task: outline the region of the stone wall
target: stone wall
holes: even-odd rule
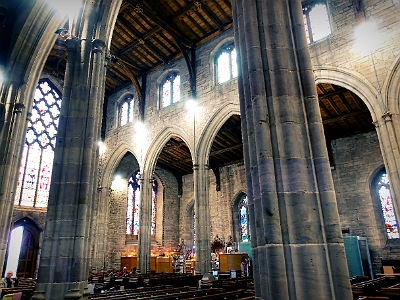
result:
[[[334,167],[332,171],[335,187],[341,224],[344,235],[366,237],[368,241],[374,272],[375,273],[381,273],[382,259],[388,260],[399,259],[400,249],[400,241],[396,240],[387,240],[381,209],[380,201],[375,192],[375,188],[371,185],[376,173],[383,165],[383,160],[376,132],[372,131],[367,133],[360,134],[345,138],[335,140],[332,142],[333,158],[333,163]]]

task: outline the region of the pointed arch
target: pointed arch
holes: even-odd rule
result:
[[[135,158],[138,162],[137,157],[135,153],[127,143],[122,143],[115,149],[114,149],[112,154],[107,161],[107,163],[101,175],[101,179],[100,183],[101,187],[110,187],[111,183],[113,179],[113,175],[118,166],[122,159],[127,153],[131,153]]]
[[[378,119],[384,114],[384,110],[381,103],[377,96],[378,92],[374,87],[368,80],[367,78],[357,72],[350,70],[342,68],[323,66],[317,66],[314,70],[316,84],[325,82],[335,84],[343,87],[351,91],[356,94],[361,98],[368,108],[371,114],[373,121],[375,121]]]
[[[209,157],[213,141],[219,130],[226,121],[233,115],[240,115],[240,109],[238,104],[228,103],[220,108],[210,119],[200,137],[198,144],[198,164],[207,164],[209,160]]]
[[[185,142],[189,149],[193,158],[193,149],[189,142],[188,134],[180,128],[176,126],[167,127],[155,137],[153,141],[145,154],[144,162],[143,167],[142,174],[150,174],[154,171],[155,167],[158,157],[161,152],[163,147],[168,141],[172,136],[177,136]]]
[[[398,56],[390,68],[390,72],[385,81],[383,87],[382,92],[386,99],[388,103],[388,110],[393,113],[398,114],[400,111],[400,82],[400,54]]]

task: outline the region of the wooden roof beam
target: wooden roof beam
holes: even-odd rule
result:
[[[189,47],[193,45],[192,41],[183,35],[176,29],[172,26],[168,24],[168,20],[164,20],[154,12],[153,8],[149,7],[146,1],[145,4],[141,4],[138,2],[134,0],[124,0],[131,5],[136,12],[142,14],[151,20],[159,26],[165,30],[169,31],[172,35],[176,36],[183,44]]]
[[[207,5],[203,3],[201,7],[203,10],[217,26],[221,32],[222,31],[224,30],[223,24],[219,21],[219,20],[217,16],[211,11]],[[217,5],[214,0],[213,2]]]

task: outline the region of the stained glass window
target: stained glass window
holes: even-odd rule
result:
[[[377,184],[377,189],[379,194],[382,211],[385,223],[385,226],[388,239],[396,239],[400,237],[399,234],[397,219],[395,213],[391,196],[390,189],[390,185],[387,174],[383,172],[380,176],[379,180]]]
[[[138,170],[137,172],[132,175],[128,182],[128,196],[127,203],[126,226],[126,234],[134,235],[138,235],[140,231],[139,229],[140,207],[140,174]],[[157,181],[153,179],[152,194],[152,204],[151,209],[152,213],[151,218],[151,234],[155,236],[156,228],[156,215],[157,185]]]
[[[236,50],[233,43],[230,43],[221,48],[219,53],[216,57],[216,73],[217,83],[220,84],[228,81],[233,78],[237,77],[238,73],[236,55]]]
[[[244,242],[248,242],[249,240],[249,230],[248,217],[247,200],[247,196],[243,196],[239,204],[240,219],[241,235],[241,241]]]
[[[162,87],[162,91],[161,108],[163,108],[180,101],[180,75],[177,73],[172,73],[167,76],[163,82]]]
[[[305,29],[307,40],[309,44],[317,41],[331,34],[331,29],[327,7],[325,3],[319,3],[303,7],[303,16]]]
[[[60,112],[61,102],[61,95],[48,80],[40,80],[36,89],[33,103],[32,114],[29,121],[26,136],[26,141],[22,151],[22,155],[19,172],[15,201],[14,205],[41,207],[47,207],[50,186],[54,155],[54,150]]]
[[[134,102],[132,97],[128,97],[121,103],[120,108],[120,124],[121,126],[133,121],[134,113]]]

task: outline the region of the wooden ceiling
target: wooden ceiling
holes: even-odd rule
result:
[[[131,84],[139,91],[145,83],[142,79],[147,74],[181,57],[185,59],[188,68],[191,68],[192,52],[197,46],[213,38],[233,26],[231,0],[124,0],[121,6],[114,29],[110,50],[111,59],[107,69],[105,97],[105,104],[109,95]],[[323,83],[317,86],[321,113],[327,141],[361,132],[374,129],[371,117],[367,108],[360,98],[350,91],[335,85]],[[209,164],[211,169],[218,174],[218,167],[243,162],[243,149],[239,116],[232,116],[220,129],[212,145]],[[175,136],[167,142],[158,158],[158,166],[170,171],[178,177],[192,172],[193,165],[190,152],[186,144],[179,138]],[[60,35],[55,44],[46,63],[45,70],[63,78],[65,71],[67,54],[65,44],[66,38]]]

